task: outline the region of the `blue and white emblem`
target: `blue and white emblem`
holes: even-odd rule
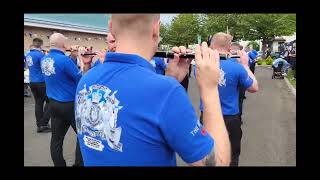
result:
[[[220,68],[220,73],[219,86],[226,86],[226,81],[225,77],[224,77],[226,73]]]
[[[32,56],[31,58],[31,56],[27,56],[26,58],[26,62],[29,67],[32,66],[33,66]]]
[[[76,115],[75,113],[77,131],[80,135],[85,132],[90,136],[85,135],[83,139],[86,146],[93,149],[101,151],[104,149],[104,145],[102,143],[99,139],[95,139],[95,137],[99,137],[102,141],[106,141],[110,148],[117,151],[122,152],[122,143],[120,143],[120,140],[122,128],[117,126],[117,122],[118,112],[123,106],[119,106],[119,102],[115,95],[117,91],[113,92],[110,96],[111,90],[105,86],[101,85],[93,85],[89,87],[89,90],[87,90],[85,84],[84,87],[77,95],[76,98]]]
[[[42,73],[43,73],[47,76],[49,76],[53,74],[55,74],[54,60],[51,58],[48,57],[46,58],[43,60],[42,59],[41,65]]]

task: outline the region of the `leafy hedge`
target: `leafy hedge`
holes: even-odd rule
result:
[[[266,61],[267,66],[268,65],[272,65],[273,60],[271,56],[268,56],[265,61]]]

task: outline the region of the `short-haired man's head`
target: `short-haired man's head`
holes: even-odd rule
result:
[[[74,45],[70,47],[70,55],[73,56],[77,56],[78,55],[78,51],[79,45]]]
[[[232,36],[228,34],[221,32],[214,34],[211,40],[211,45],[209,46],[215,49],[225,50],[229,50],[229,48],[231,44]]]
[[[148,25],[150,25],[151,26],[153,22],[160,19],[160,14],[112,14],[111,17],[113,34],[122,33],[120,32],[127,31],[135,32],[141,34],[142,34],[149,31]]]
[[[36,48],[40,48],[43,44],[43,40],[39,38],[34,38],[33,41],[32,46],[34,46]]]
[[[235,42],[234,41],[231,45],[231,49],[236,49],[241,50],[242,48],[242,47],[239,43]]]
[[[115,52],[116,50],[116,43],[115,39],[111,33],[108,33],[107,36],[107,40],[108,50],[112,52]]]
[[[122,41],[133,42],[139,43],[140,40],[142,45],[146,45],[151,48],[155,50],[157,49],[160,38],[160,14],[112,14],[109,23],[109,27],[110,31],[116,40],[117,46],[119,46]],[[125,40],[121,39],[125,38]],[[135,44],[138,45],[140,44]]]
[[[238,43],[237,42],[233,42],[230,47],[230,51],[232,55],[233,53],[233,55],[237,54],[238,49],[239,50],[242,50],[242,46]]]
[[[246,52],[249,52],[251,50],[250,46],[246,46],[245,49]]]
[[[65,44],[67,40],[67,39],[63,34],[59,33],[55,33],[51,35],[49,39],[50,46],[53,47],[61,49],[65,49],[66,47],[65,48]]]

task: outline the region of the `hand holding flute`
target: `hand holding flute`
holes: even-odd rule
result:
[[[91,67],[92,58],[95,57],[91,55],[87,55],[87,53],[91,53],[92,49],[87,48],[82,46],[78,48],[78,56],[80,60],[80,71],[81,69],[82,73],[84,73],[90,69]]]
[[[178,47],[173,47],[172,50],[173,53],[170,54],[170,56],[168,56],[168,53],[164,54],[159,54],[157,55],[162,55],[167,57],[170,58],[165,74],[165,75],[174,77],[175,78],[180,82],[183,80],[189,71],[189,68],[192,58],[187,58],[190,57],[191,50],[189,49],[187,49],[183,46]],[[189,54],[189,56],[186,55]]]

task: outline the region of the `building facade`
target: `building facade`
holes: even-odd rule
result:
[[[37,37],[42,39],[44,43],[43,46],[44,49],[49,49],[49,38],[52,33],[57,32],[64,34],[68,39],[67,46],[75,45],[88,46],[93,46],[93,50],[101,50],[106,47],[106,40],[108,29],[108,21],[110,16],[106,14],[24,14],[24,51],[30,50],[29,49],[33,39]]]

